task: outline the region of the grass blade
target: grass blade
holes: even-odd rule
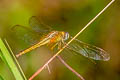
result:
[[[2,76],[0,74],[0,80],[4,80]]]
[[[24,76],[23,72],[21,75],[21,73],[17,67],[16,63],[10,54],[9,50],[7,48],[1,38],[0,39],[0,49],[1,51],[0,56],[5,63],[7,64],[14,76],[16,80],[27,80]]]

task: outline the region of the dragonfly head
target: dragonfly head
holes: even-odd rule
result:
[[[69,33],[68,32],[64,32],[63,40],[65,40],[69,39]]]

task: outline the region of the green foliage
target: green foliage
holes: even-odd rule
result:
[[[0,80],[4,80],[2,76],[0,74]]]
[[[0,40],[0,47],[1,51],[0,56],[2,59],[7,65],[10,69],[14,76],[16,80],[26,80],[26,78],[22,76],[24,76],[23,72],[21,75],[21,73],[17,67],[17,66],[14,60],[16,60],[14,58],[16,57],[12,58],[12,56],[10,54],[9,50],[7,49],[3,41],[2,40],[1,38]],[[1,77],[1,79],[2,79],[2,78]]]

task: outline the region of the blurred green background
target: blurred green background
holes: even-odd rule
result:
[[[16,38],[12,36],[13,34],[8,31],[11,27],[18,24],[21,25],[30,27],[29,26],[28,21],[31,16],[36,16],[41,17],[44,23],[48,25],[52,26],[53,29],[66,31],[68,32],[73,36],[83,28],[91,19],[107,5],[110,1],[111,0],[0,0],[0,35],[1,37],[5,37],[10,45],[14,53],[15,54],[16,54],[20,51],[28,47],[28,45],[24,43],[24,41],[17,40]],[[110,54],[111,58],[110,60],[106,62],[102,61],[96,61],[95,60],[96,64],[93,63],[89,60],[84,57],[80,56],[81,57],[75,56],[77,57],[71,58],[69,55],[65,57],[67,57],[69,61],[71,66],[77,71],[87,80],[120,80],[120,49],[120,1],[116,0],[108,9],[79,36],[78,39],[83,41],[100,47],[107,51]],[[50,54],[51,52],[47,47],[43,46],[43,47],[37,49],[33,51],[29,54],[24,55],[18,59],[19,62],[27,78],[28,78],[42,66],[52,55]],[[48,73],[47,69],[45,69],[33,80],[79,80],[79,78],[65,67],[63,64],[61,64],[59,60],[56,59],[49,64],[51,70],[51,74]],[[3,63],[3,62],[0,58],[0,75],[6,80],[15,80],[15,79],[13,75],[10,71],[7,65]]]

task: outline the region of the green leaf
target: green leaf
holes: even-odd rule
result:
[[[7,65],[13,74],[16,80],[27,80],[23,72],[22,71],[22,70],[19,65],[14,55],[12,53],[13,56],[10,55],[10,51],[11,49],[8,50],[7,47],[9,47],[10,48],[6,42],[7,46],[6,48],[6,46],[2,39],[0,37],[0,47],[1,53],[0,51],[0,56],[2,59]],[[17,68],[19,67],[19,69]],[[16,64],[17,64],[17,65],[16,66]],[[17,66],[18,64],[18,67]]]
[[[4,80],[2,76],[0,74],[0,80]]]

